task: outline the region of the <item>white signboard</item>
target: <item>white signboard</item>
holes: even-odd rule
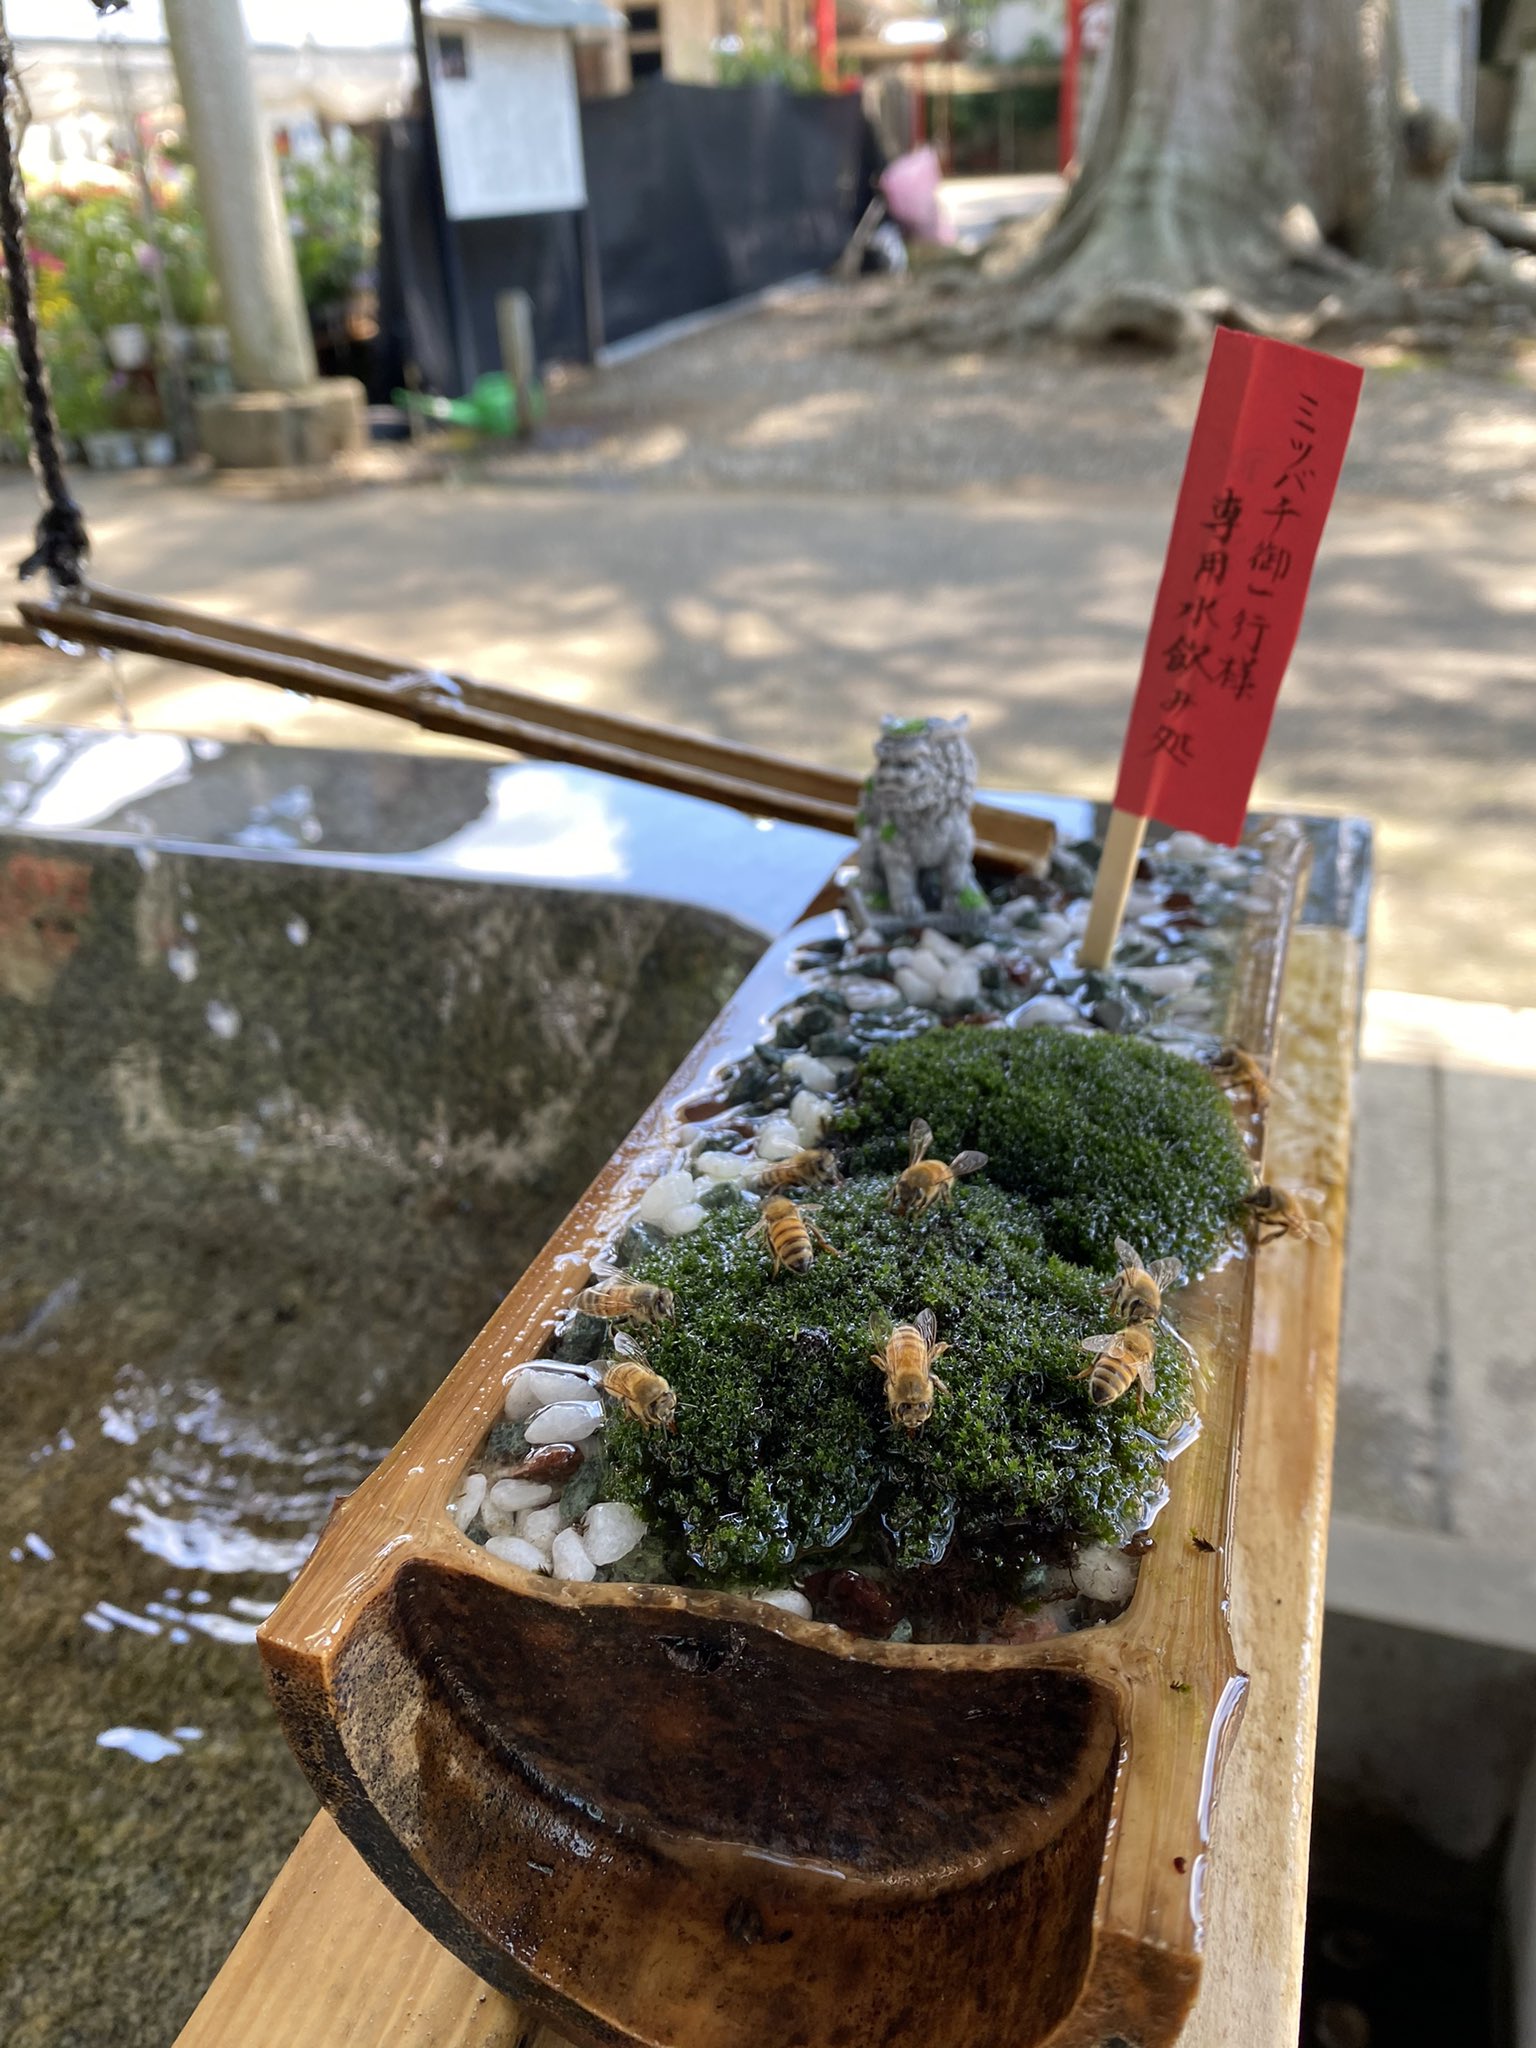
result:
[[[428,24],[432,95],[447,212],[456,221],[581,209],[586,203],[579,106],[569,35],[563,31],[524,28],[502,23]]]

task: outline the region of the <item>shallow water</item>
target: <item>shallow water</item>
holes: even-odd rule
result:
[[[156,2048],[172,2039],[315,1808],[265,1701],[253,1637],[331,1511],[399,1434],[754,957],[757,943],[724,921],[659,905],[550,893],[0,841],[0,1609],[6,1652],[0,1663],[0,2039],[7,2048]]]

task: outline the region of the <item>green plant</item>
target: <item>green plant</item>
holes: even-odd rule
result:
[[[862,1066],[854,1102],[834,1130],[855,1172],[894,1171],[905,1163],[908,1124],[921,1115],[934,1129],[934,1156],[947,1159],[970,1147],[988,1154],[987,1178],[1037,1204],[1049,1249],[1082,1264],[1113,1268],[1115,1237],[1127,1237],[1150,1257],[1176,1255],[1192,1273],[1206,1268],[1227,1239],[1251,1176],[1226,1098],[1203,1068],[1146,1040],[1041,1026],[1010,1031],[965,1026],[931,1031],[871,1051]]]
[[[816,57],[812,51],[792,51],[782,36],[753,32],[734,49],[716,49],[717,78],[722,86],[738,86],[777,82],[794,91],[815,92],[823,89]]]
[[[314,161],[285,160],[283,167],[283,186],[303,294],[311,314],[345,300],[365,279],[373,263],[378,238],[376,184],[372,154],[355,138],[345,157],[328,151]]]
[[[66,290],[82,318],[99,334],[118,324],[152,324],[158,313],[152,270],[155,257],[131,202],[115,194],[85,199],[75,206],[64,257]]]
[[[204,225],[193,194],[185,189],[160,198],[157,209],[155,240],[164,269],[168,295],[176,320],[187,327],[210,324],[217,316],[217,294],[209,259]]]
[[[816,1218],[844,1256],[821,1256],[807,1274],[774,1276],[760,1241],[742,1236],[751,1212],[740,1204],[711,1216],[697,1232],[644,1253],[634,1272],[675,1290],[676,1320],[646,1334],[646,1353],[679,1395],[675,1432],[647,1431],[621,1417],[607,1431],[613,1486],[686,1551],[690,1574],[728,1583],[772,1581],[834,1545],[863,1517],[898,1567],[935,1562],[956,1532],[979,1557],[995,1536],[1015,1555],[1022,1532],[1039,1541],[1086,1533],[1113,1540],[1139,1516],[1162,1471],[1158,1442],[1185,1414],[1190,1386],[1183,1355],[1170,1341],[1159,1345],[1157,1392],[1140,1414],[1133,1397],[1098,1409],[1077,1377],[1086,1362],[1078,1340],[1106,1327],[1097,1277],[1043,1254],[1038,1222],[1028,1205],[978,1181],[959,1191],[954,1208],[918,1225],[889,1213],[884,1179],[854,1182],[819,1199]],[[924,1428],[910,1436],[889,1427],[881,1375],[869,1362],[877,1331],[930,1306],[951,1349],[939,1367],[948,1388]]]
[[[110,372],[99,337],[77,316],[50,328],[43,336],[43,350],[60,430],[77,438],[106,429],[113,424]]]

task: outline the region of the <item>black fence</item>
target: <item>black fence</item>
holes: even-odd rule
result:
[[[795,94],[776,84],[711,89],[654,78],[619,97],[587,101],[582,109],[591,248],[602,305],[602,340],[612,342],[831,264],[844,246],[868,195],[872,145],[857,97]],[[447,246],[434,226],[422,123],[393,125],[381,154],[381,339],[385,358],[418,363],[429,386],[456,391],[469,375],[500,367],[494,310],[496,293],[514,286],[529,292],[540,358],[582,358],[588,353],[581,217],[569,213],[449,224]],[[460,324],[466,347],[455,348]]]

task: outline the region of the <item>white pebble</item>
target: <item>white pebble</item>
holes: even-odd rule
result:
[[[790,1114],[803,1147],[815,1147],[833,1114],[833,1106],[821,1096],[802,1088],[794,1097],[790,1106]]]
[[[517,1533],[520,1538],[534,1547],[547,1557],[564,1521],[563,1513],[558,1502],[546,1507],[525,1511],[518,1517]]]
[[[542,1507],[553,1498],[553,1489],[548,1485],[533,1480],[508,1478],[497,1481],[489,1487],[488,1502],[501,1512],[514,1514],[520,1511]]]
[[[1049,911],[1041,916],[1036,936],[1039,941],[1049,945],[1053,949],[1058,948],[1072,936],[1073,926],[1069,920],[1059,912]]]
[[[965,957],[974,966],[978,968],[994,964],[998,957],[998,947],[988,940],[972,947]]]
[[[589,1509],[581,1525],[582,1541],[593,1565],[601,1566],[616,1562],[630,1553],[646,1535],[648,1525],[633,1508],[621,1502],[599,1502]]]
[[[963,957],[965,949],[949,936],[932,927],[924,927],[919,945],[947,967]]]
[[[756,1148],[760,1160],[772,1162],[790,1158],[803,1147],[797,1126],[788,1117],[777,1117],[765,1123],[757,1133]]]
[[[549,1571],[549,1562],[543,1552],[530,1543],[514,1535],[497,1535],[490,1538],[485,1546],[487,1551],[501,1560],[535,1573]]]
[[[784,1061],[784,1071],[799,1082],[804,1089],[823,1095],[830,1093],[836,1084],[836,1073],[825,1062],[806,1052],[796,1052]]]
[[[648,1188],[639,1205],[637,1214],[640,1221],[650,1223],[662,1223],[671,1210],[693,1201],[695,1192],[693,1175],[686,1170],[676,1170],[660,1177]]]
[[[459,1492],[449,1507],[449,1514],[461,1532],[466,1531],[480,1509],[487,1492],[487,1479],[484,1473],[474,1472],[467,1475]]]
[[[1028,920],[1038,907],[1034,898],[1026,895],[1014,899],[1000,907],[995,913],[996,918],[1003,923],[1010,926],[1018,925]]]
[[[902,994],[910,1004],[916,1007],[930,1007],[936,998],[938,991],[937,982],[919,973],[914,968],[900,967],[895,971],[895,981]]]
[[[516,1527],[516,1515],[499,1510],[487,1497],[480,1507],[480,1517],[488,1536],[504,1536],[514,1534]]]
[[[592,1435],[601,1424],[603,1411],[599,1400],[584,1401],[561,1401],[544,1408],[530,1420],[526,1427],[526,1437],[529,1444],[559,1443],[577,1443]]]
[[[525,1421],[550,1404],[583,1393],[585,1385],[584,1375],[540,1366],[520,1368],[510,1379],[504,1405],[506,1419],[513,1422]]]
[[[916,949],[902,946],[890,948],[887,957],[893,969],[903,968],[911,965],[917,957]]]
[[[702,1153],[694,1160],[695,1169],[700,1176],[712,1181],[734,1181],[753,1174],[759,1169],[760,1161],[753,1156],[715,1150]]]
[[[1206,970],[1203,964],[1179,965],[1170,964],[1159,966],[1128,967],[1124,971],[1125,978],[1151,993],[1161,995],[1182,994],[1193,988],[1204,976]]]
[[[980,984],[979,971],[967,962],[961,961],[950,968],[940,981],[938,994],[947,1001],[954,1003],[972,1002],[979,996]]]
[[[839,983],[839,990],[850,1012],[872,1012],[896,1007],[901,1001],[900,991],[889,981],[848,978]]]
[[[1128,1599],[1135,1585],[1137,1573],[1136,1561],[1119,1550],[1103,1546],[1093,1546],[1081,1552],[1072,1567],[1072,1577],[1079,1592],[1094,1600],[1109,1603],[1119,1603]]]
[[[750,1596],[757,1602],[770,1605],[807,1620],[812,1617],[812,1605],[804,1594],[793,1588],[757,1589]]]
[[[1010,1015],[1007,1021],[1014,1026],[1059,1025],[1074,1024],[1081,1021],[1078,1012],[1063,998],[1052,995],[1042,995],[1031,999]]]
[[[1218,851],[1214,844],[1200,835],[1185,831],[1179,831],[1172,834],[1153,850],[1158,854],[1172,860],[1202,863],[1209,860]]]
[[[595,1577],[596,1566],[576,1530],[572,1528],[561,1531],[554,1539],[551,1556],[551,1566],[554,1576],[567,1580],[590,1581]]]
[[[668,1237],[686,1234],[697,1228],[704,1221],[705,1211],[698,1202],[690,1202],[671,1210],[661,1218],[658,1226]]]

